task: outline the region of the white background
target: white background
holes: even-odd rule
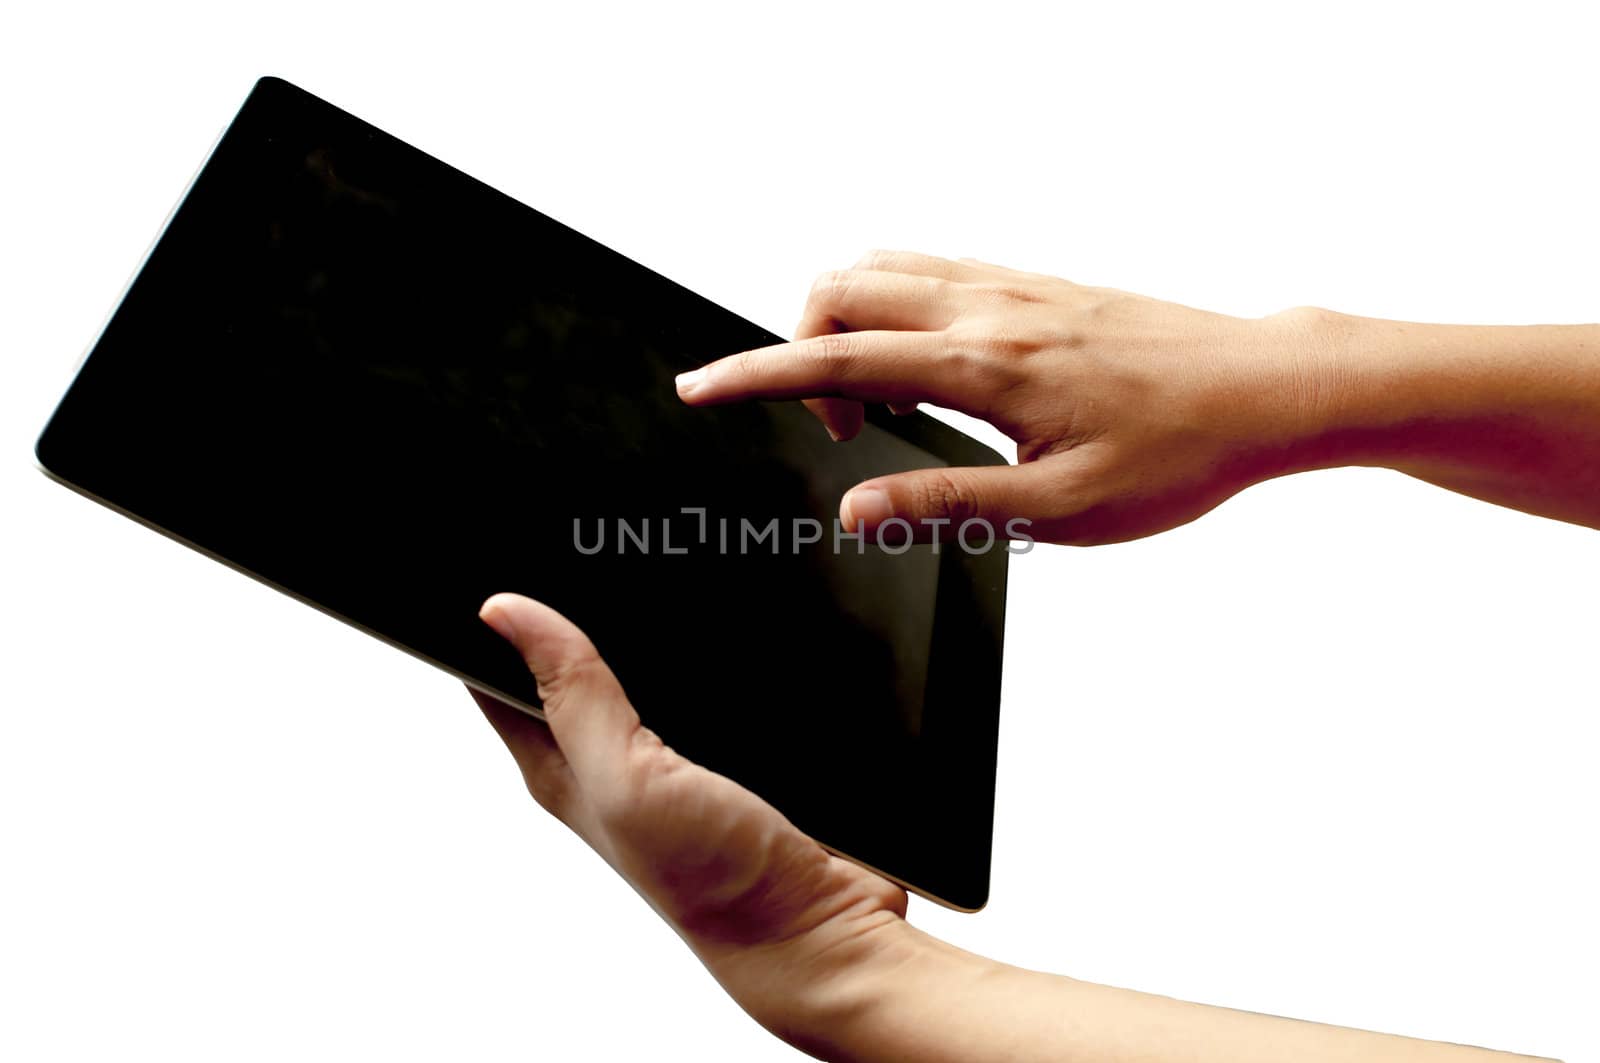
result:
[[[284,76],[780,333],[792,329],[812,277],[878,246],[975,257],[1249,316],[1304,303],[1417,321],[1588,322],[1600,317],[1596,36],[1580,5],[1081,6],[585,5],[55,3],[9,8],[0,29],[3,142],[0,633],[0,1057],[11,1059],[737,1059],[795,1059],[729,1002],[673,934],[594,856],[528,800],[506,754],[456,681],[48,482],[32,465],[32,441],[172,204],[259,74]],[[992,906],[972,917],[913,902],[912,920],[964,947],[1023,965],[1235,1007],[1581,1059],[1597,1058],[1596,663],[1600,533],[1497,509],[1376,469],[1287,477],[1251,490],[1195,524],[1134,545],[1039,549],[1012,567]]]

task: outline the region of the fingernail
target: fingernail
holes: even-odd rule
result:
[[[824,426],[828,434],[835,443],[842,441],[842,436],[830,425],[824,425]]]
[[[887,492],[879,487],[864,487],[851,492],[848,498],[848,506],[852,527],[862,524],[874,525],[892,516],[893,512]]]
[[[675,382],[678,394],[682,397],[687,397],[704,382],[706,374],[704,367],[676,375]]]
[[[509,641],[513,640],[514,632],[508,620],[498,608],[491,608],[487,602],[480,609],[478,616],[498,634],[503,638]]]

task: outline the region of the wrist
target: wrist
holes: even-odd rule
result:
[[[1351,346],[1346,336],[1357,319],[1304,305],[1256,319],[1229,319],[1233,327],[1221,337],[1220,349],[1229,353],[1219,364],[1226,367],[1197,392],[1199,402],[1191,415],[1219,445],[1226,476],[1236,487],[1319,466],[1328,456],[1325,443],[1336,434],[1350,401],[1344,352]]]
[[[1352,380],[1350,352],[1360,346],[1352,335],[1359,327],[1360,319],[1314,306],[1299,306],[1259,319],[1262,359],[1268,367],[1260,375],[1265,382],[1263,404],[1270,410],[1265,442],[1271,453],[1270,472],[1275,475],[1344,463],[1334,444],[1352,419],[1352,406],[1358,404],[1359,381]]]
[[[974,985],[1004,966],[947,944],[896,918],[841,942],[828,944],[818,955],[796,963],[785,959],[774,967],[789,972],[784,984],[762,994],[763,1004],[753,1000],[745,1007],[762,1025],[793,1046],[825,1060],[904,1059],[907,1046],[934,1032],[923,1007],[928,1001],[951,1000],[953,986]]]
[[[1590,435],[1597,398],[1590,362],[1595,326],[1489,326],[1423,323],[1362,317],[1302,306],[1265,320],[1276,321],[1297,380],[1293,435],[1284,472],[1351,464],[1388,467],[1430,478],[1466,474],[1491,477],[1530,461],[1542,438],[1558,430],[1574,435]]]
[[[1468,326],[1445,326],[1362,317],[1306,305],[1265,318],[1280,348],[1288,410],[1282,473],[1351,465],[1404,467],[1430,439],[1449,439],[1476,417],[1505,410],[1506,396],[1498,390],[1489,365],[1483,364],[1480,331]]]
[[[763,1006],[751,1009],[752,1015],[773,1033],[797,1048],[827,1060],[860,1057],[856,1046],[865,1025],[884,1012],[886,1000],[897,991],[905,979],[924,969],[929,959],[923,934],[898,917],[841,940],[804,944],[807,955],[798,961],[786,959],[777,966],[787,975],[777,994],[769,994]]]

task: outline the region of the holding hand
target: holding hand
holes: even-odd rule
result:
[[[533,798],[586,841],[672,925],[734,999],[764,1026],[792,1040],[805,1040],[801,1030],[832,1025],[829,1003],[852,975],[899,948],[908,897],[899,887],[827,852],[760,798],[726,778],[683,759],[643,725],[612,673],[583,632],[551,608],[516,594],[497,594],[486,601],[479,616],[519,650],[537,679],[547,724],[474,689],[472,694],[513,753]]]
[[[824,1059],[934,1063],[1123,1059],[1148,1063],[1180,1059],[1204,1063],[1269,1063],[1288,1058],[1311,1061],[1453,1061],[1509,1059],[1489,1053],[1204,1006],[1018,969],[966,952],[912,928],[905,922],[906,894],[885,880],[826,852],[764,801],[731,781],[682,759],[641,723],[614,676],[582,632],[552,609],[517,594],[497,594],[486,601],[479,615],[520,651],[537,679],[548,725],[476,691],[472,693],[513,754],[535,799],[588,843],[669,922],[734,999],[764,1026],[792,1044]]]

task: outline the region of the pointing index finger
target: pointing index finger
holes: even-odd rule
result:
[[[982,418],[987,417],[977,365],[948,351],[942,332],[876,331],[833,333],[736,353],[676,377],[679,398],[692,405],[707,405],[752,399],[800,399],[836,396],[860,401],[905,404],[928,402]]]

